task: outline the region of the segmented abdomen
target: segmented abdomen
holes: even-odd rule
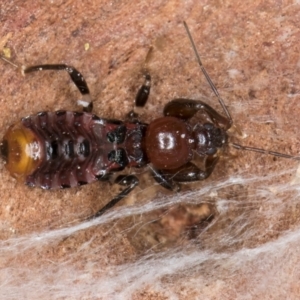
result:
[[[24,118],[8,130],[3,139],[3,146],[7,154],[7,168],[13,176],[25,181],[29,186],[38,186],[48,189],[72,187],[89,183],[102,178],[107,174],[122,169],[128,165],[138,167],[146,163],[142,148],[142,141],[145,125],[137,123],[127,123],[99,118],[93,114],[64,111],[44,112]]]

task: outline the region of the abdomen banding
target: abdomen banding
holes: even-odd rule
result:
[[[46,189],[57,188],[71,187],[95,181],[97,175],[92,172],[91,167],[94,156],[98,155],[97,148],[97,142],[92,130],[94,123],[93,114],[62,111],[55,112],[42,112],[35,115],[24,118],[19,122],[10,128],[4,137],[3,143],[7,146],[7,168],[13,176],[19,178],[27,184],[31,186],[39,186]]]
[[[55,112],[43,112],[25,118],[9,128],[2,141],[1,152],[6,161],[6,167],[11,174],[30,186],[37,186],[47,189],[74,187],[92,182],[102,178],[109,173],[119,171],[127,166],[138,167],[146,163],[142,149],[142,140],[146,125],[137,123],[126,123],[115,120],[102,119],[92,114],[84,112],[57,111]],[[131,142],[132,136],[137,137],[137,142]],[[130,140],[134,149],[127,144]]]

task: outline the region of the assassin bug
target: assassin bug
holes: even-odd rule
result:
[[[12,176],[20,179],[30,186],[38,186],[45,189],[66,188],[78,186],[99,180],[104,181],[110,180],[115,173],[121,171],[127,167],[139,168],[149,166],[155,180],[163,187],[175,191],[180,191],[180,183],[204,180],[212,173],[219,159],[219,152],[228,142],[227,130],[233,125],[232,117],[202,63],[194,42],[186,23],[184,22],[185,28],[200,68],[223,109],[224,117],[203,101],[188,99],[175,99],[166,104],[163,117],[154,120],[148,124],[141,122],[134,110],[128,113],[125,121],[102,118],[92,114],[92,102],[87,84],[81,73],[71,66],[59,64],[49,65],[39,65],[22,68],[24,74],[45,70],[63,70],[67,72],[83,97],[79,104],[83,105],[83,112],[60,111],[50,112],[43,112],[26,117],[8,129],[0,146],[1,154],[6,163],[6,167]],[[140,183],[136,175],[118,175],[114,182],[125,187],[122,191],[92,217],[99,217],[132,191]],[[145,70],[145,80],[138,92],[135,101],[135,107],[143,107],[146,103],[150,92],[151,82],[151,75]],[[296,160],[300,160],[300,157],[267,150],[230,143],[234,148],[262,153]],[[198,111],[206,115],[206,121],[192,125],[190,119],[195,116]],[[204,161],[204,170],[200,169],[193,161],[196,156],[202,157]],[[17,67],[19,67],[2,57],[1,59]]]

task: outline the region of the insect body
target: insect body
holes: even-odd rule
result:
[[[206,179],[212,172],[219,158],[219,151],[228,141],[227,130],[232,126],[232,119],[222,99],[203,66],[186,23],[184,23],[200,67],[220,103],[226,116],[223,116],[203,101],[187,99],[174,99],[165,106],[163,117],[154,120],[148,124],[140,122],[136,113],[132,111],[128,113],[125,121],[106,119],[97,116],[91,113],[92,105],[88,87],[83,77],[75,68],[65,65],[39,65],[26,68],[22,71],[26,73],[43,70],[66,70],[84,98],[80,103],[84,107],[82,112],[59,111],[53,112],[43,112],[24,118],[19,122],[8,129],[0,146],[1,154],[5,160],[8,171],[15,177],[19,178],[29,186],[37,186],[47,189],[64,188],[73,187],[93,182],[97,180],[110,180],[115,173],[121,171],[127,167],[141,168],[147,165],[151,169],[154,179],[165,188],[175,191],[179,191],[181,182],[189,182]],[[93,217],[97,217],[101,215],[132,191],[138,183],[138,178],[133,175],[120,175],[114,180],[125,188],[105,206],[98,211]],[[145,71],[145,80],[136,97],[135,105],[143,107],[148,99],[151,83],[151,76]],[[236,144],[231,144],[234,148],[247,150],[299,160],[299,157]],[[190,120],[198,111],[206,115],[206,121],[191,125]],[[204,169],[200,169],[194,162],[196,156],[204,158]]]
[[[173,116],[167,116],[155,120],[148,125],[137,121],[130,121],[124,122],[116,120],[104,119],[87,112],[55,111],[57,112],[42,112],[25,118],[9,128],[2,141],[1,152],[6,161],[6,167],[14,177],[19,178],[30,186],[37,186],[47,189],[74,187],[107,178],[109,174],[122,170],[126,167],[141,167],[151,162],[153,168],[157,169],[157,177],[161,184],[168,188],[175,189],[174,183],[165,180],[161,170],[167,170],[168,174],[173,173],[173,181],[189,181],[206,178],[212,172],[212,166],[207,171],[202,171],[190,162],[193,158],[194,151],[203,156],[216,154],[217,150],[226,142],[226,135],[225,131],[208,123],[203,125],[198,123],[194,128],[187,122]],[[195,101],[184,99],[172,100],[165,110],[167,115],[172,115],[173,106],[185,106],[189,103],[192,109]],[[192,175],[191,170],[193,168],[193,176],[189,180],[184,177]],[[185,174],[185,168],[188,163],[188,174]]]

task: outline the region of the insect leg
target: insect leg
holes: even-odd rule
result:
[[[180,168],[176,170],[176,172],[172,177],[173,180],[177,182],[190,182],[204,180],[209,177],[212,173],[220,157],[216,156],[208,156],[205,161],[205,170],[202,170],[199,168],[194,164],[190,162]]]
[[[148,99],[150,93],[151,83],[151,78],[150,74],[146,73],[144,76],[145,79],[143,84],[138,91],[135,100],[135,106],[138,107],[144,107]]]
[[[156,182],[157,182],[162,186],[167,189],[175,192],[179,192],[180,190],[180,185],[177,183],[173,181],[172,176],[171,176],[164,171],[155,169],[150,164],[149,166],[152,172],[152,175]]]
[[[114,206],[121,200],[129,194],[139,183],[139,181],[137,177],[133,175],[119,175],[116,179],[114,183],[121,185],[126,187],[119,193],[119,194],[112,199],[103,207],[96,213],[92,216],[87,219],[93,219],[99,217],[104,214],[107,210],[111,209]]]
[[[74,67],[63,64],[49,64],[30,66],[28,67],[24,66],[20,66],[12,62],[8,59],[5,57],[0,55],[0,59],[1,59],[7,63],[8,63],[16,68],[20,69],[23,74],[26,74],[31,72],[47,70],[62,70],[67,71],[71,78],[74,83],[80,92],[82,94],[83,98],[82,100],[78,101],[79,105],[83,106],[83,110],[87,112],[91,112],[93,107],[93,104],[90,95],[89,89],[85,80],[81,73],[74,68]]]
[[[200,100],[184,99],[175,99],[166,104],[164,108],[164,116],[172,116],[186,120],[191,118],[199,111],[205,112],[209,117],[214,124],[222,128],[223,126],[226,131],[231,125],[228,119],[220,114],[215,110],[204,102]]]
[[[74,68],[74,67],[63,64],[46,64],[42,65],[38,65],[26,67],[25,66],[22,70],[24,74],[25,74],[37,71],[52,70],[62,70],[66,71],[69,75],[71,79],[76,86],[83,97],[83,99],[79,100],[78,103],[79,105],[83,106],[83,111],[87,112],[91,112],[93,107],[93,104],[90,96],[90,92],[86,82],[82,74]]]
[[[214,169],[219,159],[219,156],[208,156],[205,161],[205,170],[202,170],[195,165],[191,162],[189,162],[183,166],[179,168],[172,170],[153,170],[152,168],[153,175],[155,179],[159,184],[168,189],[174,191],[178,191],[181,189],[177,182],[188,182],[199,181],[204,180],[210,176]]]
[[[149,97],[151,86],[151,76],[148,71],[147,64],[151,56],[153,48],[151,46],[146,57],[143,70],[144,82],[137,92],[134,103],[134,108],[127,114],[127,118],[132,121],[137,119],[138,118],[138,114],[137,110],[144,107]]]

